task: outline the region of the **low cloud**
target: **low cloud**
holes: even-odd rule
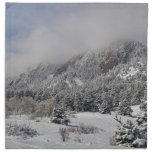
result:
[[[43,8],[43,4],[38,4],[39,8],[32,6],[37,6],[37,4],[33,5],[29,5],[22,4],[23,9],[25,5],[26,10],[21,10],[21,8],[12,3],[11,7],[6,10],[6,22],[7,20],[6,28],[8,34],[9,32],[11,38],[8,40],[6,40],[6,76],[13,76],[22,72],[26,70],[28,67],[36,65],[42,62],[59,63],[64,62],[73,56],[87,50],[89,48],[101,48],[105,46],[114,41],[121,39],[130,39],[140,41],[145,44],[147,40],[147,4],[49,4]],[[15,29],[16,33],[10,34],[10,30]],[[13,22],[11,26],[8,25],[10,20]],[[30,14],[30,11],[38,13]],[[10,13],[15,13],[11,16]],[[28,23],[25,22],[26,18]],[[21,15],[17,14],[21,12]],[[17,21],[15,20],[17,17]]]

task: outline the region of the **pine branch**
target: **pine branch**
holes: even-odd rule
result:
[[[119,123],[122,125],[123,124],[121,120],[121,118],[122,117],[118,118],[118,115],[116,114],[114,119]]]

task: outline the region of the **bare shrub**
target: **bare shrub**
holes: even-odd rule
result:
[[[93,134],[98,132],[98,128],[94,126],[85,126],[84,124],[80,124],[80,126],[76,128],[70,127],[66,130],[69,132],[75,133],[74,132],[76,133],[83,134]]]
[[[78,112],[74,111],[69,111],[65,113],[67,114],[67,115],[72,118],[76,118],[76,115],[74,115]]]
[[[14,97],[10,98],[7,102],[6,100],[5,108],[6,107],[5,113],[6,111],[6,116],[13,114],[17,115],[18,114],[30,114],[34,112],[35,105],[35,101],[30,97],[23,97],[21,98]]]
[[[9,105],[6,101],[5,110],[5,117],[8,118],[12,113],[12,109],[10,105],[10,103]]]
[[[10,124],[6,124],[6,134],[9,136],[22,136],[24,138],[33,137],[38,135],[38,133],[35,129],[31,129],[28,125],[24,124],[20,125],[18,124],[14,124],[8,123]]]
[[[40,122],[40,118],[38,117],[34,114],[31,115],[27,118],[30,120],[34,120],[36,122]],[[42,119],[42,118],[41,117],[41,119]]]
[[[73,118],[77,118],[75,114],[70,114],[69,117]]]
[[[69,137],[69,131],[65,128],[60,128],[59,131],[60,134],[63,142],[68,141]]]
[[[19,114],[21,109],[20,108],[21,100],[19,98],[14,97],[10,98],[10,99],[6,101],[5,106],[5,115],[8,116],[14,114]]]
[[[113,136],[112,139],[111,137],[109,142],[111,146],[112,145],[115,146],[116,144],[116,142]]]
[[[30,97],[24,97],[20,98],[15,97],[11,98],[8,101],[7,100],[5,105],[6,116],[8,116],[14,114],[16,115],[19,114],[21,115],[22,114],[32,115],[31,119],[35,117],[49,117],[52,113],[54,105],[54,99],[50,99],[43,101],[39,103],[38,103]]]
[[[35,117],[50,117],[51,113],[52,114],[54,106],[54,100],[52,99],[47,99],[49,100],[41,101],[41,102],[36,104],[36,108],[35,112],[34,116],[35,114]]]
[[[35,122],[40,122],[40,120],[38,119],[36,119]]]
[[[98,130],[98,128],[94,126],[85,126],[84,124],[80,124],[80,128],[79,126],[78,131],[79,133],[88,134],[93,134],[97,132]]]
[[[35,120],[36,118],[37,117],[33,114],[28,117],[30,121],[31,120]]]
[[[21,114],[29,114],[34,113],[35,109],[35,106],[36,102],[34,101],[32,97],[23,97],[22,99],[21,97],[21,101],[20,108]]]
[[[71,127],[67,129],[69,131],[67,132],[72,132],[73,133],[77,131],[77,129],[72,127]]]
[[[72,133],[78,133],[79,135],[84,134],[93,134],[97,132],[98,130],[98,128],[94,126],[86,126],[83,124],[81,124],[80,127],[76,127],[62,128],[59,129],[59,132],[61,136],[63,142],[68,141],[69,137],[69,134]],[[74,140],[80,143],[83,141],[79,138],[77,138]]]
[[[78,137],[75,137],[74,141],[79,142],[77,143],[82,143],[82,139]]]

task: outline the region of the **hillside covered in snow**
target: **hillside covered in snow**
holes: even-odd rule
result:
[[[5,148],[8,149],[128,149],[147,148],[147,130],[147,52],[148,3],[54,3],[5,3],[5,4],[5,105]]]
[[[128,147],[145,148],[147,145],[147,65],[147,48],[142,43],[133,41],[127,41],[125,42],[120,42],[103,49],[89,50],[72,58],[65,63],[56,65],[46,63],[40,64],[36,67],[20,75],[14,79],[6,79],[6,147],[9,148],[123,148]]]
[[[10,81],[6,83],[6,98],[8,99],[12,97],[32,97],[36,101],[43,101],[49,99],[53,97],[58,102],[66,109],[74,110],[76,106],[83,105],[83,111],[98,111],[98,105],[101,105],[105,97],[109,99],[105,101],[109,101],[112,106],[117,106],[121,100],[129,97],[128,101],[131,105],[140,104],[140,102],[146,95],[147,69],[147,50],[145,46],[138,42],[130,41],[122,42],[104,49],[89,50],[84,53],[74,57],[65,63],[61,65],[41,64],[32,70],[24,73],[15,79]],[[67,106],[66,102],[70,102]],[[68,99],[70,101],[64,101]],[[78,110],[82,111],[81,109]]]

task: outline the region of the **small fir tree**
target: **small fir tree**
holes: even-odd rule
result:
[[[140,105],[140,110],[146,112],[147,110],[147,102],[144,100],[143,99]]]
[[[74,99],[74,110],[78,112],[79,111],[83,111],[83,103],[82,102],[79,94],[75,94]]]
[[[103,101],[103,102],[99,107],[99,112],[103,114],[107,114],[110,113],[111,109],[111,108],[107,101]]]
[[[53,112],[51,118],[51,122],[59,124],[63,124],[68,125],[68,124],[70,121],[67,117],[65,113],[62,108],[58,107],[57,107],[53,109]]]
[[[132,144],[133,142],[139,134],[139,131],[137,127],[133,124],[131,120],[127,120],[127,122],[123,124],[121,121],[122,120],[118,120],[120,123],[120,127],[119,125],[118,131],[116,131],[114,136],[112,138],[114,146],[115,145],[121,145],[129,147],[132,147]]]
[[[123,124],[120,118],[119,120],[116,114],[115,120],[120,123],[120,125],[118,129],[118,131],[116,131],[114,136],[112,138],[111,143],[115,145],[123,145],[128,147],[145,148],[147,147],[147,111],[143,111],[138,116],[136,120],[137,124],[138,125],[134,125],[131,121],[132,120],[127,120],[127,122]],[[143,109],[145,110],[145,108]]]
[[[133,112],[131,108],[128,104],[126,99],[125,99],[119,103],[118,112],[118,114],[122,115],[126,115],[131,116],[132,112]]]

